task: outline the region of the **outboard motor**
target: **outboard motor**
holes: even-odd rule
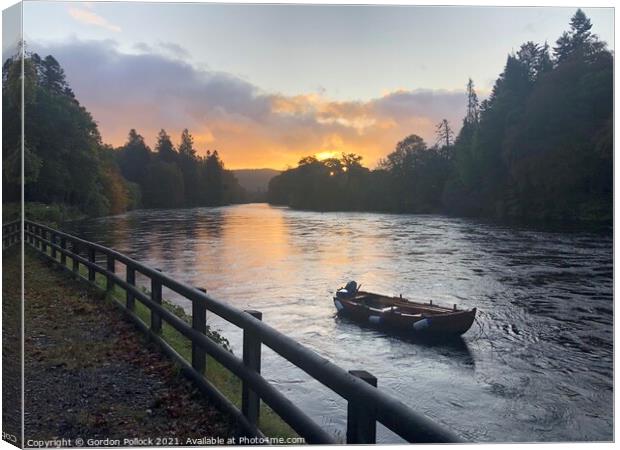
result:
[[[358,287],[357,283],[354,281],[349,281],[344,288],[339,289],[336,293],[337,298],[345,298],[352,297],[357,293]]]

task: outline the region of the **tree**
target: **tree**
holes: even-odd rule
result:
[[[196,150],[194,149],[193,142],[193,137],[189,132],[187,128],[182,131],[181,137],[181,141],[178,148],[178,153],[187,157],[191,158],[195,158],[196,154]]]
[[[224,199],[223,178],[224,167],[222,162],[219,157],[218,150],[208,151],[204,163],[203,176],[205,180],[205,186],[203,196],[205,204],[210,206],[221,205]]]
[[[575,57],[577,58],[582,57],[586,60],[605,49],[605,43],[599,41],[598,36],[590,32],[592,25],[589,19],[581,9],[578,9],[570,21],[570,30],[563,33],[560,38],[556,41],[556,46],[554,49],[554,53],[557,64],[561,64]]]
[[[393,172],[403,173],[415,165],[418,156],[423,152],[427,150],[426,144],[420,136],[416,135],[410,135],[398,143],[395,150],[389,154],[386,159],[380,160],[379,164],[380,168]]]
[[[137,133],[135,129],[130,129],[127,142],[123,147],[119,149],[118,156],[119,165],[123,176],[128,180],[143,185],[144,183],[146,169],[151,159],[151,150],[146,144],[143,137]]]
[[[36,103],[38,79],[35,66],[29,58],[23,59],[24,81],[24,103],[22,104],[22,72],[21,43],[20,48],[14,56],[7,58],[3,65],[2,77],[3,81],[2,90],[3,117],[2,136],[3,169],[2,174],[4,193],[4,197],[16,202],[21,198],[22,168],[22,147],[21,118],[24,106],[30,110]],[[38,178],[42,162],[40,157],[35,153],[29,141],[24,141],[23,157],[24,163],[24,184],[34,183]]]
[[[155,150],[161,160],[166,162],[171,163],[175,162],[177,158],[177,153],[172,142],[170,137],[163,128],[161,129],[158,135],[158,138]]]
[[[199,169],[199,162],[196,157],[196,151],[193,144],[193,138],[188,129],[184,129],[181,135],[181,140],[178,148],[179,152],[178,157],[178,164],[183,175],[185,186],[185,204],[194,206],[200,204],[201,187]]]
[[[58,62],[53,56],[49,55],[42,60],[36,55],[34,59],[41,77],[40,83],[43,88],[52,93],[59,95],[64,95],[74,99],[74,95],[67,82],[64,71]]]
[[[179,207],[184,204],[184,182],[182,173],[176,164],[163,161],[159,159],[151,162],[148,167],[144,190],[144,202],[148,207],[155,208],[170,208]]]
[[[467,84],[467,111],[465,121],[468,125],[473,126],[478,123],[479,111],[479,102],[474,86],[474,81],[470,78]]]
[[[436,143],[441,146],[441,152],[442,156],[448,159],[451,157],[451,153],[450,149],[454,139],[454,133],[450,126],[448,121],[444,118],[436,127],[436,133],[437,139]]]
[[[25,108],[24,113],[28,124],[25,128],[24,145],[25,173],[30,175],[26,176],[24,189],[26,201],[35,201],[47,203],[64,203],[76,206],[88,214],[95,215],[109,213],[110,206],[106,193],[104,166],[101,152],[102,146],[101,139],[97,126],[89,112],[75,99],[65,79],[63,70],[55,59],[51,56],[41,59],[36,53],[24,57],[25,78],[24,83]],[[3,91],[3,103],[15,94],[15,86]],[[9,136],[8,142],[19,142],[20,134],[13,130],[15,140]]]
[[[429,212],[436,211],[440,208],[441,198],[445,182],[449,173],[449,162],[441,155],[436,147],[428,148],[421,136],[411,135],[398,143],[395,150],[387,156],[385,160],[380,161],[379,168],[386,171],[389,176],[389,190],[392,197],[391,208],[401,212]]]
[[[549,72],[553,66],[549,54],[549,48],[546,42],[542,46],[531,41],[522,44],[516,55],[517,60],[523,65],[529,82],[533,84],[545,73]]]
[[[59,203],[75,206],[88,215],[116,214],[140,205],[141,197],[146,207],[171,207],[206,204],[207,200],[219,205],[242,199],[243,192],[233,174],[225,170],[217,152],[206,161],[196,155],[191,134],[185,129],[181,135],[180,154],[176,152],[170,138],[163,129],[159,132],[156,155],[152,153],[141,135],[134,129],[130,129],[126,144],[117,150],[103,144],[97,125],[90,114],[75,97],[65,77],[64,70],[52,55],[42,58],[37,53],[22,55],[21,47],[19,53],[3,62],[3,78],[2,101],[5,114],[3,122],[3,162],[2,181],[6,194],[4,198],[15,202],[20,198],[23,181],[26,202]],[[22,113],[26,117],[27,123],[22,143],[21,126]],[[22,144],[23,148],[24,174],[22,179]],[[22,103],[22,84],[24,99]]]
[[[515,52],[508,55],[503,71],[496,81],[489,97],[479,104],[472,79],[468,80],[465,98],[467,109],[459,135],[454,140],[448,122],[444,119],[437,127],[438,145],[429,148],[419,136],[411,135],[399,142],[394,150],[381,160],[377,170],[368,171],[355,156],[320,160],[312,156],[301,159],[298,166],[273,178],[269,185],[268,198],[270,202],[298,208],[324,210],[377,210],[403,212],[432,212],[443,211],[456,214],[536,220],[579,220],[612,221],[613,199],[613,56],[590,32],[591,23],[579,10],[571,21],[571,30],[560,38],[568,50],[558,63],[552,64],[548,45],[526,42]],[[444,151],[450,147],[452,158],[446,158]]]

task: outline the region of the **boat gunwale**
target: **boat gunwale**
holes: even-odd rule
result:
[[[401,306],[415,308],[423,310],[421,314],[436,315],[440,315],[444,316],[451,315],[475,314],[477,308],[463,309],[457,309],[429,303],[424,303],[413,301],[403,297],[398,297],[385,295],[366,291],[358,291],[354,296],[348,297],[342,297],[334,296],[334,300],[344,301],[350,303],[354,306],[362,307],[369,310],[382,314],[391,312],[384,309],[397,307]],[[385,308],[378,308],[374,306],[366,305],[362,304],[362,300],[368,298],[383,299],[393,303]],[[412,317],[419,314],[401,313],[402,316]]]

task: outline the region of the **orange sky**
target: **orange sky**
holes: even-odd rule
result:
[[[302,157],[329,152],[336,154],[351,152],[362,155],[364,164],[370,168],[395,148],[396,143],[411,134],[421,135],[430,146],[436,142],[435,127],[445,117],[456,131],[460,128],[466,102],[464,90],[422,89],[413,88],[388,91],[378,97],[355,101],[337,101],[321,92],[292,95],[269,92],[249,81],[229,73],[196,67],[182,60],[155,53],[141,54],[123,53],[113,41],[83,41],[75,40],[39,49],[40,54],[53,54],[64,68],[69,82],[79,100],[91,113],[98,124],[104,142],[118,147],[124,143],[131,128],[135,128],[152,148],[160,129],[164,128],[177,144],[183,128],[188,128],[194,137],[198,154],[204,154],[208,150],[218,150],[227,168],[265,168],[284,169],[289,166],[295,166]]]
[[[470,76],[474,81],[481,99],[487,95],[505,64],[507,54],[526,41],[553,43],[566,28],[575,8],[376,7],[366,6],[180,4],[125,2],[25,2],[23,31],[30,50],[55,57],[61,64],[79,101],[91,112],[106,143],[122,146],[131,127],[137,129],[151,146],[162,127],[177,141],[184,127],[194,135],[199,154],[217,148],[228,168],[283,168],[296,164],[301,157],[321,153],[353,152],[363,155],[365,165],[373,167],[379,159],[393,150],[398,141],[413,133],[422,136],[430,146],[435,143],[435,126],[445,118],[457,133],[461,125],[466,103],[464,89]],[[585,11],[593,19],[594,31],[613,46],[613,8],[592,8]]]
[[[193,113],[185,111],[189,119],[181,126],[165,126],[166,130],[177,144],[183,127],[187,126],[192,134],[199,154],[203,154],[208,150],[218,150],[228,169],[250,168],[265,168],[284,169],[290,166],[295,166],[302,157],[310,155],[326,156],[352,152],[362,155],[365,166],[374,167],[379,160],[393,150],[397,142],[412,133],[419,134],[431,145],[435,143],[435,129],[442,117],[448,117],[457,129],[460,125],[462,93],[397,91],[367,102],[335,102],[315,94],[288,97],[269,95],[265,96],[267,107],[258,117],[249,117],[242,114],[232,115],[216,111],[202,123],[194,118]],[[163,122],[153,118],[141,120],[145,115],[141,110],[142,105],[136,105],[134,110],[124,108],[122,114],[127,116],[127,120],[118,120],[119,115],[96,103],[92,103],[89,108],[98,122],[104,141],[119,147],[126,141],[128,123],[137,123],[136,128],[151,146],[155,146],[155,138]],[[433,101],[440,107],[445,107],[445,111],[436,111],[432,108],[428,108],[429,115],[424,115],[425,104]]]

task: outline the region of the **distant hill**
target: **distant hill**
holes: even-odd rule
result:
[[[274,176],[279,175],[281,171],[265,168],[267,169],[241,169],[232,171],[240,184],[249,193],[264,193],[267,191],[269,182]]]

